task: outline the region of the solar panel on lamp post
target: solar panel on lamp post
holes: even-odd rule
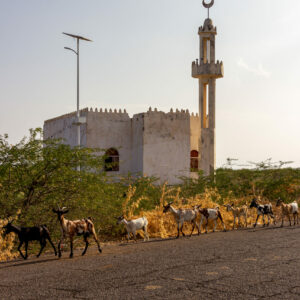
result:
[[[81,124],[84,124],[86,121],[84,117],[80,117],[79,104],[79,40],[82,40],[92,42],[92,40],[86,38],[81,36],[67,33],[64,32],[62,33],[73,38],[77,39],[77,51],[76,51],[73,49],[68,47],[64,47],[64,49],[69,50],[73,52],[77,55],[77,107],[76,122],[73,124],[77,126],[77,144],[80,148],[81,144],[80,129]],[[78,171],[80,171],[80,164],[77,168]]]

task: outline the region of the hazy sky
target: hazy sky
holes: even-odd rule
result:
[[[76,56],[69,51],[63,50],[64,46],[75,47],[75,40],[62,35],[63,31],[90,37],[94,43],[81,43],[81,108],[87,107],[127,109],[130,115],[146,111],[149,106],[168,112],[170,108],[188,109],[192,112],[198,112],[198,82],[191,77],[191,62],[199,56],[198,26],[202,25],[207,13],[199,0],[5,0],[0,0],[0,104],[0,134],[8,133],[13,144],[29,133],[27,129],[42,126],[44,120],[76,110]],[[224,61],[225,77],[217,81],[217,165],[222,165],[228,157],[238,158],[242,161],[260,161],[271,157],[275,160],[291,160],[295,162],[294,166],[300,167],[300,33],[300,0],[216,0],[210,14],[219,31],[216,42],[216,58]]]

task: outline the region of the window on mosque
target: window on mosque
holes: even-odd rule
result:
[[[105,153],[105,171],[109,172],[114,171],[119,171],[119,154],[117,150],[113,148],[109,148]]]
[[[193,150],[191,151],[190,164],[190,168],[191,172],[196,172],[198,171],[199,163],[199,154],[197,150]]]

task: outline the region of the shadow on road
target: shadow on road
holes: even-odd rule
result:
[[[51,261],[58,260],[58,258],[57,258],[53,257],[55,258],[50,258],[37,260],[37,259],[32,261],[28,260],[21,260],[24,262],[20,262],[20,260],[12,260],[14,261],[2,262],[0,265],[0,269],[10,268],[15,267],[27,265],[31,265],[43,263]],[[4,266],[1,266],[2,265]]]
[[[123,246],[130,246],[140,244],[145,244],[161,242],[166,242],[172,240],[176,240],[176,237],[171,237],[167,238],[162,238],[152,239],[148,241],[129,242],[120,243],[119,246],[125,247]]]

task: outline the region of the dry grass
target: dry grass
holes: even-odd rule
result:
[[[3,238],[3,233],[4,233],[2,228],[7,224],[8,220],[1,220],[0,218],[0,261],[5,261],[16,257],[17,255],[18,257],[18,253],[15,252],[13,248],[14,246],[15,236],[16,235],[12,233]]]
[[[177,225],[173,216],[170,212],[163,214],[163,206],[171,199],[175,208],[191,208],[195,205],[201,205],[206,208],[214,208],[219,207],[221,213],[226,226],[226,229],[231,230],[233,226],[233,217],[232,212],[227,212],[225,206],[218,204],[223,200],[223,203],[230,204],[235,203],[233,204],[237,207],[247,204],[248,208],[252,198],[251,197],[238,199],[222,199],[216,190],[207,190],[202,194],[189,198],[180,198],[180,189],[168,188],[166,184],[163,185],[161,194],[160,203],[154,210],[140,213],[140,214],[133,217],[133,210],[137,208],[140,201],[136,201],[134,204],[134,209],[129,209],[131,218],[137,218],[143,216],[147,217],[148,221],[149,221],[148,230],[150,237],[155,238],[166,238],[178,235],[177,234]],[[248,227],[253,225],[256,219],[256,208],[248,209]],[[191,224],[186,223],[184,226],[184,233],[189,234],[192,228]],[[214,223],[209,220],[208,231],[212,230]],[[218,223],[217,230],[222,230],[223,228],[219,220]],[[278,215],[278,210],[273,206],[274,214]],[[244,220],[242,217],[241,220],[242,226],[244,226]],[[126,199],[125,208],[129,200]],[[200,216],[198,216],[198,223],[200,220]]]

